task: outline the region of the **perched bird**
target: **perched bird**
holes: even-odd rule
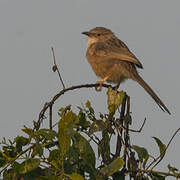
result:
[[[106,28],[102,27],[96,27],[87,32],[83,32],[82,34],[84,34],[88,36],[88,46],[86,56],[93,70],[97,76],[102,78],[103,79],[95,83],[100,84],[99,89],[100,91],[104,82],[105,81],[118,84],[117,85],[117,89],[119,87],[120,83],[129,78],[138,82],[147,92],[152,97],[162,110],[168,112],[170,115],[170,111],[168,109],[147,83],[141,78],[136,69],[137,68],[143,68],[142,64],[140,62],[136,57],[129,49],[126,45],[126,44],[116,37],[114,33],[110,30]]]

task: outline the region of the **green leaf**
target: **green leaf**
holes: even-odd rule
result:
[[[76,132],[74,132],[73,141],[73,146],[79,149],[79,151],[85,165],[87,165],[92,168],[96,167],[95,166],[95,162],[96,160],[94,152],[90,144],[89,143],[83,136]]]
[[[60,162],[61,162],[60,151],[59,149],[55,149],[51,151],[49,157],[48,156],[48,161],[51,162],[52,165],[57,169],[61,168],[60,167],[59,161]]]
[[[125,180],[126,175],[127,176],[125,172],[123,171],[118,171],[112,175],[112,178],[115,180]]]
[[[149,158],[149,154],[148,153],[145,157],[143,164],[143,167],[145,170],[146,164]]]
[[[129,113],[124,116],[124,121],[126,124],[130,124],[131,126],[132,122],[132,119],[130,114]]]
[[[3,151],[3,156],[7,158],[7,160],[11,160],[11,159],[16,157],[17,155],[16,148],[14,146],[8,145],[7,146],[3,146],[2,148],[4,152]]]
[[[59,159],[60,155],[60,153],[59,149],[55,149],[51,151],[50,150],[49,158],[48,156],[48,161],[52,162],[50,161],[55,160]]]
[[[14,141],[16,142],[16,150],[17,152],[21,152],[22,150],[22,146],[23,146],[27,145],[29,140],[27,140],[29,139],[22,136],[17,136]]]
[[[69,105],[64,108],[60,108],[58,114],[61,118],[64,114],[65,114],[71,110],[71,105]]]
[[[84,180],[84,178],[80,175],[76,173],[71,173],[73,174],[63,174],[68,177],[72,180]]]
[[[42,156],[43,154],[43,146],[42,148],[41,144],[38,143],[40,142],[36,142],[35,147],[34,145],[33,151],[31,155],[31,157],[33,157],[37,155]]]
[[[22,164],[16,161],[15,161],[12,166],[12,170],[11,168],[12,171],[20,173],[19,171],[20,171],[21,168],[22,170],[21,166],[22,168]]]
[[[33,133],[33,129],[29,128],[28,129],[25,125],[24,128],[21,130],[30,136],[32,136],[34,132]]]
[[[131,147],[137,152],[139,159],[140,162],[143,162],[143,159],[146,159],[148,158],[148,151],[143,147],[138,146],[134,145]],[[146,161],[147,161],[148,160],[146,160]]]
[[[58,139],[60,150],[60,154],[63,161],[64,157],[70,146],[71,138],[73,130],[74,125],[77,121],[77,117],[76,114],[75,114],[71,111],[68,112],[62,115],[62,117],[60,121],[59,120],[58,129]]]
[[[87,134],[91,135],[96,132],[99,131],[104,131],[102,130],[106,129],[106,125],[105,121],[101,120],[95,120],[91,125],[89,131],[89,133]]]
[[[159,148],[161,158],[165,155],[166,151],[166,145],[162,143],[162,142],[159,138],[155,137],[152,138],[155,139],[156,142]]]
[[[101,155],[104,162],[109,163],[110,159],[110,139],[107,131],[105,129],[102,133],[102,138],[98,146],[98,156],[99,156]]]
[[[25,161],[19,165],[18,164],[19,168],[18,166],[18,171],[20,174],[24,174],[33,170],[39,166],[40,164],[40,159],[29,159]]]
[[[178,169],[174,167],[172,167],[169,163],[168,166],[167,166],[169,170],[170,171],[174,173],[176,171],[178,171]]]
[[[108,88],[107,94],[108,96],[108,104],[109,114],[114,115],[116,111],[122,103],[123,99],[125,95],[125,92],[122,91],[118,93],[117,91],[113,90],[111,89],[113,88]]]
[[[53,147],[58,145],[57,141],[53,140],[55,141],[51,141],[45,144],[42,145],[47,149],[49,149]]]
[[[180,174],[179,170],[175,167],[172,167],[169,163],[168,166],[167,166],[169,170],[169,171],[173,173],[175,177],[179,177],[180,175]]]
[[[0,150],[0,167],[5,166],[3,165],[7,162],[5,161],[9,161],[5,158],[7,157],[4,157],[4,153]]]
[[[85,104],[88,109],[89,110],[85,109],[85,113],[86,112],[88,118],[93,121],[96,120],[95,115],[94,109],[92,107],[90,101],[87,101],[86,104]]]
[[[124,161],[119,157],[118,157],[108,165],[107,166],[100,169],[100,171],[104,176],[108,177],[115,173],[116,172],[124,166]]]
[[[91,107],[91,105],[90,101],[87,101],[86,104],[85,104],[88,109],[92,108]]]
[[[18,178],[20,176],[26,180],[37,180],[41,179],[40,176],[40,174],[47,175],[49,175],[48,169],[44,170],[46,169],[42,169],[39,167],[35,168],[24,173],[22,173],[22,164],[15,162],[14,162],[11,169],[10,169],[11,171],[9,173],[11,172],[11,175],[13,176],[9,179],[14,179],[14,178],[12,178],[13,177],[15,176],[13,175],[17,175],[17,178],[15,178],[15,179],[20,179]]]
[[[66,160],[64,162],[64,172],[67,174],[72,174],[74,172],[78,172],[77,170],[79,166],[80,167],[82,168],[83,164],[84,164],[82,159],[78,146],[77,148],[73,145],[71,146],[70,147],[66,155]],[[78,167],[77,166],[78,164]]]
[[[163,176],[157,173],[151,173],[150,175],[152,179],[153,180],[165,180],[165,176]]]
[[[78,124],[82,126],[83,126],[86,121],[86,117],[85,113],[81,110],[80,109],[78,116],[79,120]]]
[[[37,131],[34,133],[34,134],[38,136],[41,136],[47,140],[51,140],[55,139],[58,135],[57,134],[54,130],[46,129],[41,129]]]
[[[86,129],[92,124],[88,121],[87,122],[86,114],[80,109],[78,116],[79,122],[78,120],[77,127],[78,129],[81,125],[81,130]]]

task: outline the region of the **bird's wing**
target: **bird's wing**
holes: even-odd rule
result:
[[[137,67],[142,68],[143,68],[142,64],[140,62],[135,56],[122,41],[118,40],[118,42],[114,42],[108,41],[106,43],[98,42],[100,43],[95,43],[94,50],[95,55],[98,56],[102,57],[109,59],[109,58],[118,59],[122,61],[127,61],[135,64]]]

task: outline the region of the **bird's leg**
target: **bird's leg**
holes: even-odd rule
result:
[[[99,87],[96,88],[97,91],[101,91],[102,89],[102,85],[111,75],[110,73],[109,75],[99,81],[96,82],[96,84],[99,84]]]

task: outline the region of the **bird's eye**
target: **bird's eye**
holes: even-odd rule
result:
[[[97,36],[101,36],[101,34],[97,34]]]

